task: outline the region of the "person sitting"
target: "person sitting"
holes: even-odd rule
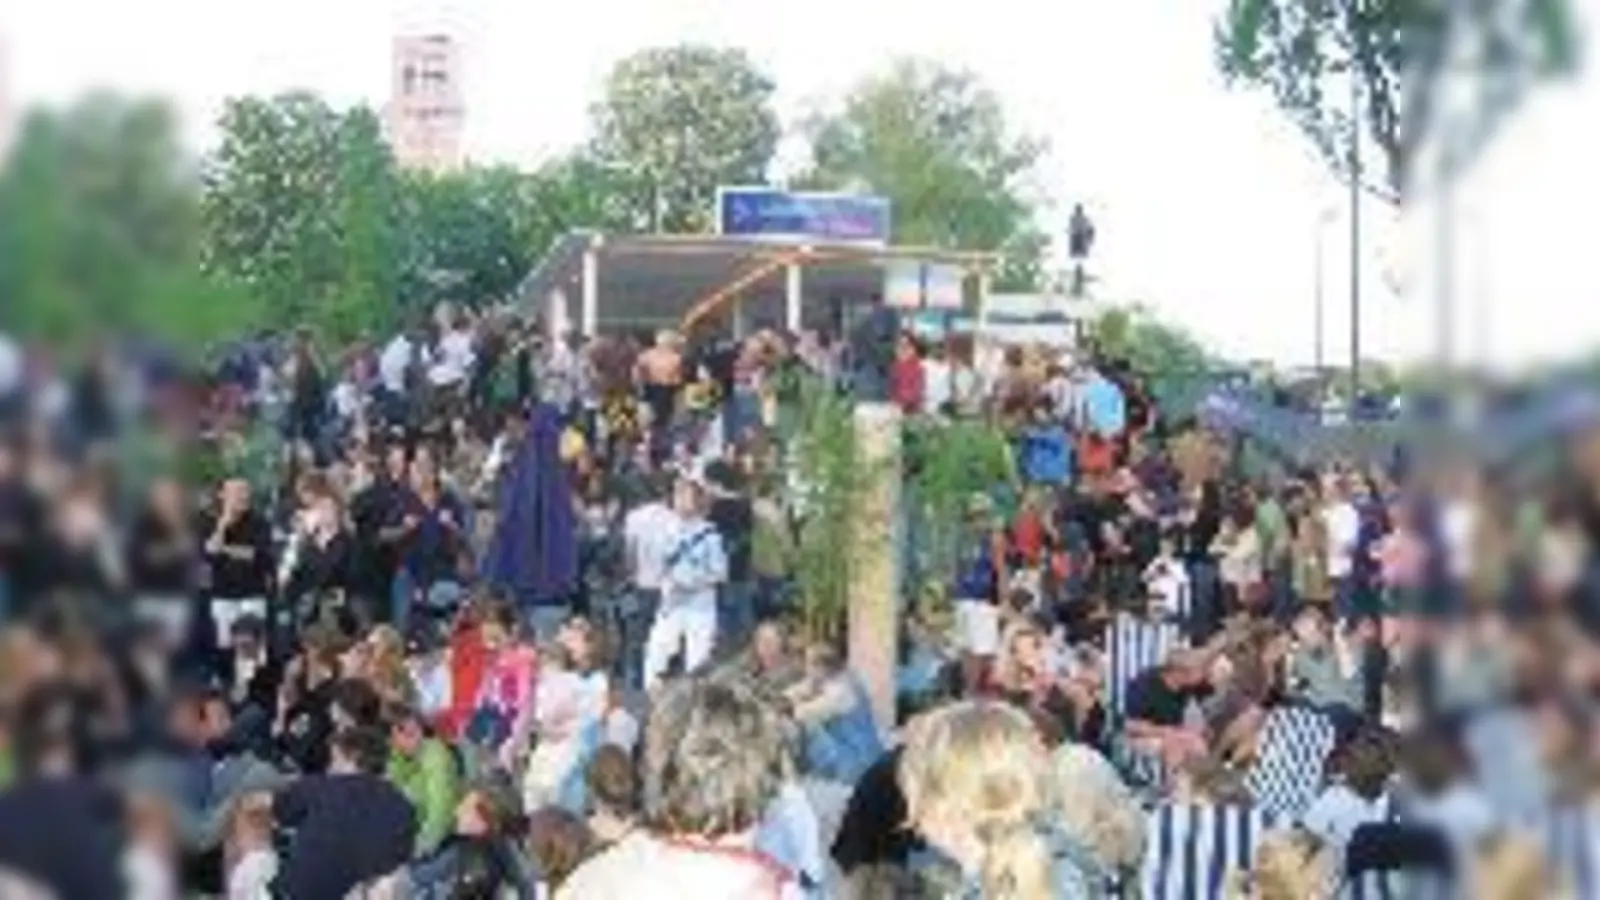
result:
[[[643,828],[635,830],[578,868],[556,892],[556,900],[630,900],[644,895],[656,900],[749,900],[755,898],[798,900],[802,896],[793,874],[754,846],[757,825],[780,788],[784,738],[780,716],[747,685],[700,676],[665,684],[646,726],[642,780],[652,788],[646,793]]]
[[[242,796],[235,801],[230,812],[227,838],[224,849],[225,893],[227,900],[259,900],[270,896],[271,886],[278,876],[280,864],[274,839],[275,833],[271,794],[254,793]]]
[[[464,735],[478,752],[475,756],[487,755],[497,759],[501,766],[509,770],[524,750],[533,727],[539,664],[538,652],[516,639],[517,620],[515,612],[509,604],[497,601],[483,610],[475,629],[483,654],[482,672]],[[476,759],[469,759],[469,766],[475,764]]]
[[[539,874],[538,890],[543,891],[557,891],[567,879],[599,846],[595,835],[582,819],[564,809],[550,808],[539,811],[529,818],[527,843],[533,863]]]
[[[391,750],[386,770],[388,779],[405,795],[416,811],[418,820],[416,855],[422,857],[434,851],[451,832],[455,810],[460,798],[460,766],[456,755],[447,743],[432,733],[422,715],[412,707],[394,706],[389,712]]]
[[[602,746],[596,753],[590,762],[585,775],[588,787],[589,805],[588,828],[595,842],[602,847],[608,847],[618,842],[638,826],[640,807],[640,789],[634,764],[629,754],[616,746]]]
[[[1164,663],[1140,673],[1128,684],[1125,732],[1134,748],[1160,755],[1170,768],[1206,752],[1203,729],[1188,722],[1190,708],[1211,693],[1206,682],[1209,660],[1203,651],[1184,651],[1175,654]]]
[[[883,752],[884,746],[869,699],[858,677],[847,668],[842,655],[831,645],[818,642],[807,648],[805,677],[788,692],[795,720],[803,730],[804,766],[807,774],[852,785]]]
[[[118,837],[109,825],[121,816],[119,798],[97,780],[90,778],[82,765],[84,756],[71,730],[70,713],[53,694],[35,692],[19,700],[14,738],[17,778],[0,796],[0,869],[12,883],[47,895],[87,900],[124,900],[124,890],[118,866]]]
[[[1060,900],[1101,895],[1108,879],[1091,852],[1067,831],[1059,818],[1058,789],[1048,750],[1026,714],[1006,704],[987,701],[966,701],[933,711],[912,723],[898,774],[908,807],[907,823],[960,870],[962,883],[955,896],[1019,900]]]
[[[273,812],[280,825],[291,832],[276,890],[287,897],[342,897],[359,885],[382,879],[402,869],[411,858],[417,840],[417,816],[406,796],[382,775],[389,753],[389,737],[379,729],[367,727],[343,730],[333,735],[328,774],[304,776],[273,796]]]
[[[518,846],[528,826],[517,793],[508,779],[492,775],[469,785],[455,809],[452,832],[433,854],[410,865],[406,874],[412,900],[491,900],[512,889],[516,896],[531,896],[537,874]]]

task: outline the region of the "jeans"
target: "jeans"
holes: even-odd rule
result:
[[[565,603],[531,603],[522,605],[521,613],[524,629],[541,642],[552,640],[573,614],[570,605]]]
[[[729,582],[719,587],[717,596],[719,641],[723,648],[731,651],[741,647],[754,631],[757,623],[756,594],[754,585],[749,582]]]
[[[620,674],[629,688],[642,689],[644,682],[644,654],[651,627],[661,602],[660,590],[634,587],[629,591],[622,606],[619,624],[619,637],[618,658]]]
[[[434,619],[446,618],[457,609],[466,591],[459,583],[449,580],[437,581],[421,589],[408,571],[402,569],[396,574],[391,591],[391,624],[403,633],[408,626],[411,610],[419,601],[424,611]]]
[[[1198,645],[1207,640],[1221,619],[1221,596],[1217,566],[1211,561],[1192,561],[1187,565],[1191,584],[1191,606],[1188,625],[1188,636],[1193,644]]]

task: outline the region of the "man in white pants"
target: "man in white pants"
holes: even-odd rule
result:
[[[706,517],[707,497],[703,488],[693,481],[681,480],[674,489],[674,505],[681,520],[675,545],[667,557],[661,591],[662,597],[646,644],[644,664],[644,683],[647,691],[654,692],[678,647],[683,646],[685,672],[695,671],[710,659],[716,638],[718,588],[726,581],[728,568],[726,552],[717,529]]]

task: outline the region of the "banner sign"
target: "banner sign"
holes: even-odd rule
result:
[[[890,203],[883,197],[836,193],[795,192],[763,187],[723,187],[717,191],[717,220],[719,235],[734,236],[887,244],[890,236]]]
[[[924,297],[926,306],[931,309],[944,310],[960,310],[964,304],[965,270],[956,266],[930,264],[925,267],[924,284],[925,288]]]
[[[914,310],[922,306],[924,287],[923,281],[924,267],[918,263],[891,261],[884,265],[884,289],[883,298],[885,305],[895,309]]]

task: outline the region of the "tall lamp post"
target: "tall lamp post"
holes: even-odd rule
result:
[[[1349,184],[1349,205],[1350,333],[1349,396],[1346,415],[1353,419],[1360,396],[1361,340],[1361,182],[1362,171],[1360,160],[1361,108],[1361,89],[1359,73],[1352,58],[1348,68],[1350,97]]]

